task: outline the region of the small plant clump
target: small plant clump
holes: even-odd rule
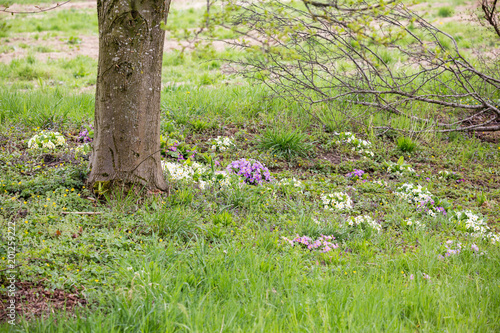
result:
[[[58,132],[44,131],[40,133],[33,136],[28,142],[28,148],[33,149],[56,150],[54,149],[65,147],[66,145],[66,141],[63,135]]]
[[[225,151],[231,148],[235,147],[235,145],[233,139],[229,137],[225,137],[217,136],[219,137],[210,140],[207,142],[211,145],[211,149],[214,151],[218,151],[220,152]]]
[[[433,197],[431,193],[420,185],[416,186],[412,184],[406,183],[400,186],[395,192],[395,195],[416,206],[417,211],[424,212],[433,217],[434,217],[439,213],[443,215],[447,215],[446,209],[437,202]]]
[[[438,11],[438,16],[441,17],[445,18],[450,17],[453,15],[453,9],[449,7],[440,7]]]
[[[414,220],[411,218],[409,218],[403,222],[403,225],[409,228],[413,228],[417,230],[420,230],[425,229],[425,224],[418,220]]]
[[[79,141],[83,142],[84,143],[88,143],[93,141],[94,133],[93,125],[88,125],[90,126],[85,126],[79,133]]]
[[[270,151],[270,153],[277,157],[289,160],[294,157],[300,156],[305,157],[313,150],[311,144],[307,142],[307,136],[300,131],[291,129],[283,129],[271,128],[273,129],[268,129],[259,137],[258,146],[261,149]]]
[[[85,143],[76,147],[72,150],[76,157],[77,156],[84,156],[88,155],[91,151],[92,149],[91,145],[87,142],[88,143]]]
[[[469,210],[465,210],[463,211],[456,211],[450,214],[450,221],[460,230],[462,230],[470,234],[471,236],[484,239],[489,241],[493,244],[500,243],[500,236],[492,232],[486,221],[486,219],[478,214],[476,214]]]
[[[415,141],[414,141],[409,137],[402,136],[404,137],[399,137],[397,140],[397,146],[400,151],[407,153],[412,153],[415,149],[417,145]]]
[[[366,140],[358,139],[353,133],[349,132],[341,132],[339,133],[334,133],[337,137],[335,141],[337,145],[346,144],[350,147],[352,151],[355,151],[365,157],[369,157],[371,158],[376,155],[371,150],[371,142]]]
[[[455,180],[459,181],[464,179],[463,178],[462,175],[456,172],[454,172],[446,170],[442,170],[438,172],[438,179],[451,180]]]
[[[215,171],[211,168],[200,163],[187,160],[182,163],[168,162],[162,161],[162,165],[166,178],[175,182],[183,182],[187,184],[196,184],[203,190],[212,187],[216,187],[227,188],[233,182],[230,175],[229,175],[224,171]]]
[[[391,162],[392,161],[386,162],[383,164],[387,167],[386,172],[397,177],[401,177],[405,175],[413,175],[416,173],[412,166],[404,161],[404,157],[401,156],[398,161],[397,163]]]
[[[380,232],[381,230],[381,225],[378,223],[371,217],[367,215],[361,215],[359,216],[353,217],[348,221],[348,225],[352,227],[361,226],[365,227],[366,228],[370,228],[376,231],[376,232]]]
[[[301,190],[305,188],[304,183],[294,177],[290,178],[285,178],[281,179],[278,183],[278,185],[283,186],[289,186],[297,188]]]

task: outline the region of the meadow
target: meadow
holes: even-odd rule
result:
[[[377,113],[362,126],[343,121],[340,114],[331,115],[332,122],[327,127],[296,104],[276,98],[266,86],[241,76],[224,60],[245,56],[241,50],[207,43],[182,51],[183,37],[203,19],[203,3],[174,1],[166,28],[169,39],[163,59],[162,140],[163,168],[170,185],[167,193],[145,193],[141,191],[94,193],[87,188],[88,152],[93,136],[94,95],[97,65],[97,19],[93,2],[69,3],[70,7],[37,14],[1,16],[0,29],[0,285],[0,331],[11,332],[352,332],[496,332],[500,331],[500,142],[498,133],[450,133],[418,132],[420,125],[408,119],[393,117],[390,121],[406,132],[376,130],[374,126],[387,124],[386,116]],[[457,16],[475,6],[465,1],[442,2],[434,1],[418,5],[434,23],[455,36],[463,49],[498,49],[498,39],[478,25],[465,24]],[[7,314],[9,295],[8,265],[11,243],[15,243],[16,325],[9,324]],[[228,40],[236,37],[232,32],[218,29],[214,36]],[[17,2],[19,8],[27,8],[33,0]],[[445,109],[421,110],[421,112],[452,112]]]

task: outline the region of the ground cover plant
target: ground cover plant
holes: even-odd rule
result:
[[[458,331],[495,332],[499,330],[500,292],[500,145],[498,133],[417,133],[415,123],[404,118],[391,120],[412,134],[374,129],[385,120],[374,115],[371,126],[339,122],[332,114],[329,126],[301,109],[299,104],[278,99],[264,86],[234,74],[222,59],[239,57],[243,51],[213,47],[166,53],[164,60],[161,131],[161,144],[164,175],[170,184],[167,193],[146,193],[139,188],[127,193],[100,188],[95,193],[87,188],[89,146],[95,138],[92,125],[96,60],[92,55],[80,56],[97,21],[83,20],[82,33],[61,27],[61,36],[52,36],[51,20],[40,20],[40,31],[30,31],[39,18],[33,16],[7,18],[12,24],[2,41],[24,51],[15,38],[33,32],[50,42],[65,37],[53,47],[66,57],[47,59],[35,48],[15,60],[1,58],[0,85],[0,321],[1,331],[62,332],[257,331]],[[16,325],[8,323],[10,246],[15,243]],[[203,19],[201,8],[178,7],[172,30],[196,27],[190,20]],[[80,11],[89,16],[90,8],[48,13],[54,25],[77,17]],[[71,35],[82,40],[82,49],[69,56]],[[443,21],[446,15],[433,8],[430,14]],[[465,32],[449,21],[441,26]],[[18,52],[6,49],[2,56]]]

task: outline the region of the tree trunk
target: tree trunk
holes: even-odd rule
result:
[[[93,149],[90,160],[91,171],[88,182],[95,190],[100,183],[110,185],[119,184],[123,185],[140,184],[149,189],[166,189],[166,183],[162,172],[160,156],[160,104],[162,59],[165,33],[160,24],[166,21],[171,0],[97,0],[99,32],[99,55],[95,107],[94,134]]]

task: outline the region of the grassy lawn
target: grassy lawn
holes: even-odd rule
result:
[[[164,56],[161,129],[165,175],[170,184],[168,193],[105,192],[98,196],[87,189],[88,155],[83,146],[92,136],[97,60],[84,50],[98,31],[95,12],[87,8],[48,12],[41,18],[35,15],[4,18],[10,26],[0,38],[0,56],[16,56],[0,63],[0,315],[0,331],[25,332],[301,332],[394,332],[498,332],[500,328],[500,145],[498,133],[423,133],[410,135],[373,129],[387,120],[377,114],[366,127],[355,127],[332,116],[331,126],[324,126],[297,105],[275,98],[266,87],[235,74],[222,59],[237,59],[241,51],[206,46],[184,52],[168,51]],[[442,25],[460,36],[464,48],[496,45],[486,33],[446,20]],[[6,315],[10,281],[7,273],[11,243],[15,244],[16,325],[9,324]],[[194,27],[203,9],[181,7],[173,12],[171,34]],[[53,148],[33,148],[33,136],[58,131],[65,143]],[[468,4],[458,0],[450,4],[431,2],[430,17],[439,21],[452,14],[438,8]],[[416,129],[418,125],[405,119],[392,118],[401,128]],[[451,110],[419,110],[424,117]],[[227,38],[232,38],[228,32],[219,32]]]

